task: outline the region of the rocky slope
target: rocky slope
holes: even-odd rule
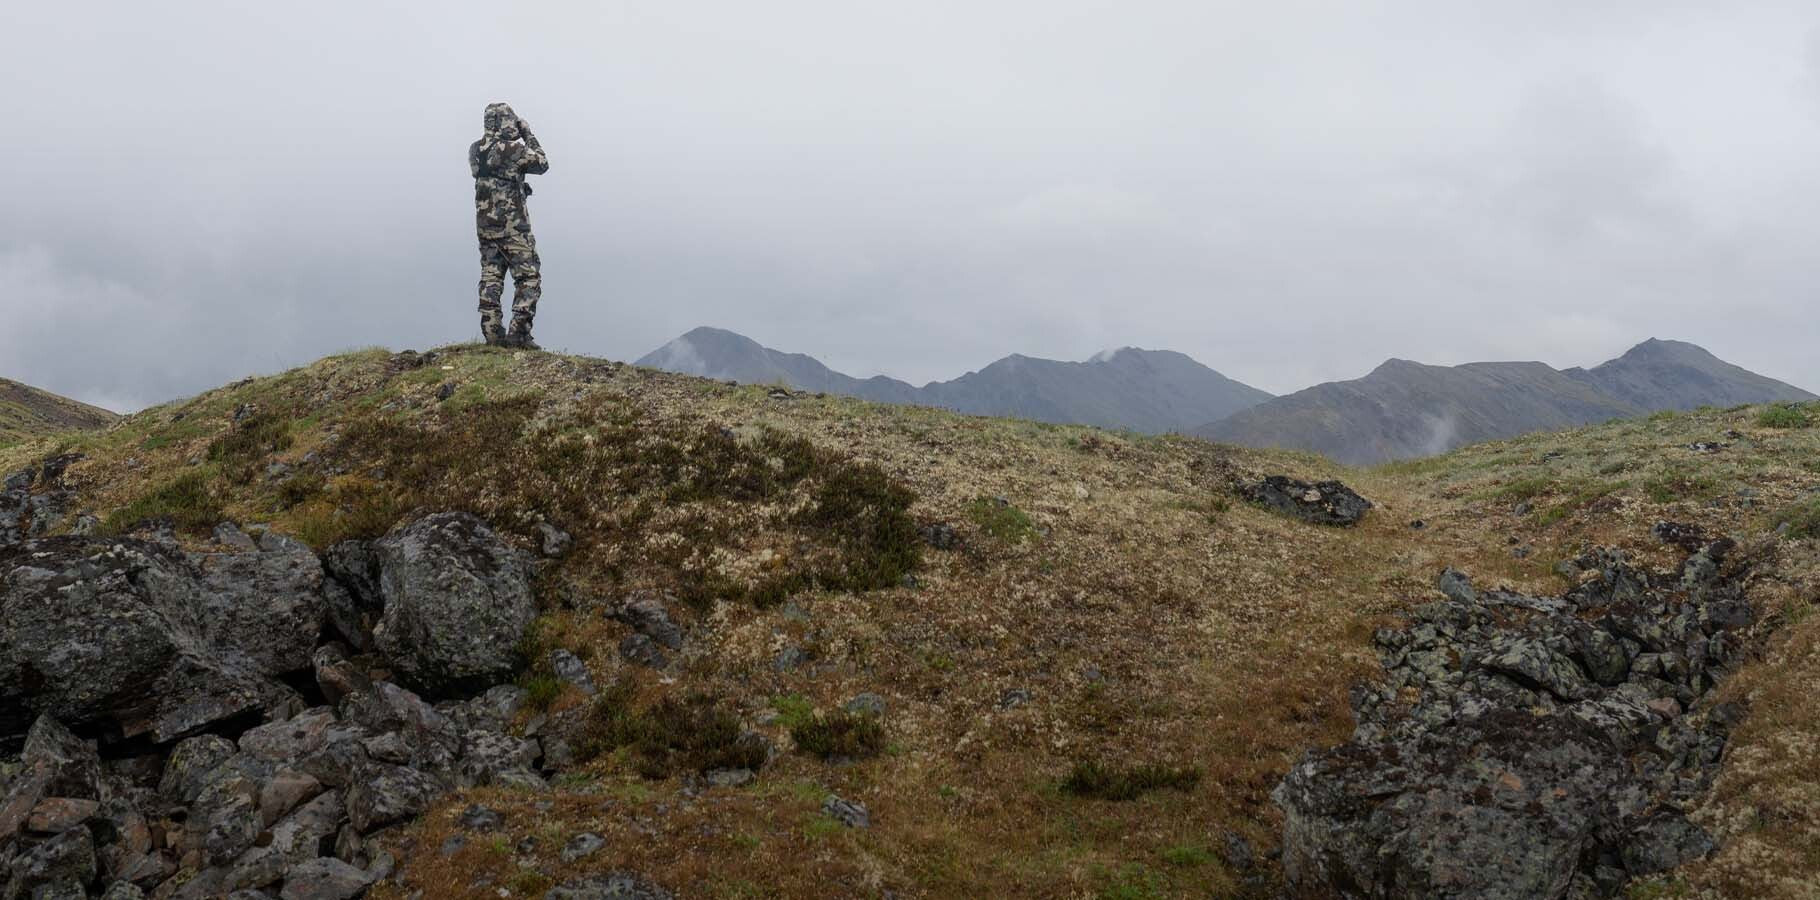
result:
[[[1326,383],[1269,401],[1197,428],[1194,434],[1247,446],[1308,450],[1348,464],[1363,465],[1430,455],[1474,443],[1664,411],[1686,411],[1697,407],[1812,400],[1813,394],[1724,362],[1693,344],[1652,339],[1593,369],[1557,370],[1538,362],[1472,363],[1448,368],[1392,359],[1359,380]]]
[[[1,449],[0,656],[0,896],[476,897],[1449,895],[1490,877],[1530,878],[1530,895],[1806,896],[1820,871],[1820,790],[1804,748],[1820,742],[1820,410],[1708,410],[1526,437],[1376,470],[1341,469],[1301,456],[733,386],[580,358],[456,347],[429,354],[358,353],[145,411],[110,431]]]
[[[117,414],[0,377],[0,447],[60,431],[100,428],[110,424],[118,418]]]
[[[772,350],[733,332],[704,327],[692,330],[637,361],[638,365],[686,374],[757,384],[781,384],[804,390],[840,394],[879,402],[929,405],[971,414],[1017,417],[1062,424],[1085,424],[1155,433],[1182,431],[1270,399],[1270,395],[1228,378],[1180,353],[1127,348],[1103,353],[1085,362],[1055,361],[1014,354],[960,377],[919,387],[881,376],[861,380],[835,372],[809,356]]]

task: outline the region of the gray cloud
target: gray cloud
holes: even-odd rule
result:
[[[1740,364],[1813,388],[1820,385],[1814,325],[1820,136],[1820,12],[1805,4],[1600,3],[1156,3],[1050,2],[867,4],[787,3],[309,4],[116,4],[106,13],[44,3],[9,12],[9,31],[30,36],[0,61],[11,96],[0,226],[0,374],[122,409],[362,345],[425,346],[473,337],[475,264],[465,152],[486,101],[508,99],[535,125],[553,158],[531,207],[546,265],[540,340],[580,352],[632,359],[696,324],[718,324],[860,375],[884,372],[915,381],[953,376],[1011,351],[1075,359],[1124,344],[1182,350],[1240,379],[1277,392],[1365,372],[1388,355],[1445,363],[1497,357],[1593,364],[1650,335],[1691,339]]]

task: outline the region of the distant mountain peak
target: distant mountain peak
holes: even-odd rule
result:
[[[1624,353],[1619,359],[1624,360],[1677,360],[1694,359],[1705,360],[1718,358],[1702,347],[1688,342],[1660,339],[1652,337],[1634,346]]]

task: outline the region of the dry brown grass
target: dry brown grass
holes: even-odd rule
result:
[[[1369,635],[1410,606],[1433,599],[1433,577],[1445,565],[1532,591],[1560,590],[1553,563],[1599,543],[1629,547],[1656,566],[1672,561],[1647,535],[1659,517],[1697,522],[1716,532],[1751,536],[1820,483],[1820,430],[1759,428],[1753,410],[1696,413],[1481,445],[1438,459],[1353,471],[1310,457],[811,396],[791,397],[576,358],[453,348],[426,368],[397,372],[383,353],[354,354],[142,413],[118,430],[80,439],[92,458],[71,470],[90,508],[102,516],[201,464],[241,402],[291,415],[290,446],[268,455],[306,473],[323,460],[346,460],[313,497],[257,474],[220,490],[227,515],[324,536],[373,529],[430,504],[462,504],[529,542],[539,514],[576,533],[576,547],[540,586],[551,606],[549,640],[583,653],[600,684],[627,684],[641,702],[705,695],[786,750],[747,788],[686,794],[680,777],[647,780],[629,753],[605,754],[537,796],[484,791],[454,799],[391,838],[425,896],[536,896],[538,887],[584,871],[637,870],[690,897],[1225,896],[1243,887],[1220,853],[1227,831],[1272,848],[1279,824],[1267,794],[1304,749],[1346,739],[1350,685],[1379,671]],[[1706,815],[1728,845],[1666,890],[1795,896],[1820,875],[1813,762],[1820,737],[1820,666],[1814,541],[1788,541],[1760,597],[1788,611],[1766,654],[1727,687],[1753,704]],[[754,452],[789,470],[779,438],[815,447],[815,469],[774,492],[671,494],[675,479],[632,484],[597,475],[568,481],[510,443],[556,422],[570,441],[604,440],[618,422],[641,422],[653,435],[720,435],[683,447],[748,465]],[[924,550],[911,587],[790,579],[846,552],[804,514],[830,462],[873,470],[912,496],[911,520],[952,524],[965,540],[959,551]],[[1232,478],[1273,473],[1342,478],[1379,505],[1357,530],[1317,529],[1229,500]],[[698,605],[676,608],[692,635],[668,676],[622,664],[614,648],[626,629],[600,616],[597,602],[640,587],[690,590]],[[796,751],[772,701],[790,695],[827,714],[861,691],[885,697],[883,753],[839,765]],[[1083,758],[1119,767],[1195,767],[1199,781],[1120,802],[1070,795],[1061,784]],[[478,460],[420,443],[405,456],[359,437],[450,434],[510,407],[506,452]],[[505,833],[477,836],[448,860],[436,853],[461,808],[479,797],[507,814]],[[819,814],[828,791],[867,805],[873,827],[848,831]],[[556,860],[563,840],[585,828],[607,836],[608,849],[575,866]],[[1736,428],[1748,436],[1717,455],[1696,456],[1684,446]],[[787,646],[807,652],[809,664],[778,672],[771,662]],[[44,447],[0,449],[0,462],[21,462]],[[525,836],[538,838],[528,858],[513,850]],[[457,386],[450,401],[434,399],[443,381]],[[995,512],[999,496],[1021,517]]]

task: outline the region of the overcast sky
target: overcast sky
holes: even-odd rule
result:
[[[697,324],[719,325],[861,376],[882,372],[917,382],[955,376],[1012,352],[1076,360],[1122,344],[1183,351],[1235,378],[1276,393],[1362,374],[1392,355],[1441,364],[1500,358],[1592,365],[1649,336],[1691,340],[1758,372],[1820,391],[1820,3],[1545,0],[1402,2],[907,2],[223,3],[8,3],[0,82],[8,86],[0,154],[0,374],[124,411],[359,346],[421,347],[476,338],[476,256],[467,152],[488,101],[507,100],[534,126],[553,162],[530,205],[546,275],[537,335],[545,347],[631,360]]]

